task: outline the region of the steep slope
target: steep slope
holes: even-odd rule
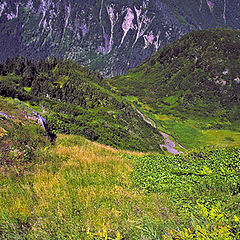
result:
[[[130,71],[127,75],[115,78],[109,82],[125,95],[131,95],[139,97],[142,101],[147,103],[160,112],[193,114],[207,116],[226,115],[226,111],[230,119],[238,118],[240,97],[240,70],[240,32],[229,30],[209,30],[194,32],[185,36],[180,40],[166,47],[139,67]]]
[[[48,137],[48,133],[38,123],[37,118],[33,115],[33,111],[19,101],[4,98],[0,96],[0,173],[10,173],[14,169],[17,175],[22,174],[30,168],[36,163],[36,154],[37,149],[45,147],[52,145],[51,144]]]
[[[219,27],[240,29],[240,0],[185,0],[181,1],[175,0],[134,0],[129,1],[105,0],[81,0],[77,1],[73,0],[60,1],[56,0],[43,0],[39,1],[27,0],[19,0],[7,1],[1,0],[0,5],[0,32],[1,48],[5,50],[0,52],[0,60],[4,60],[8,57],[13,57],[17,55],[24,56],[34,59],[45,58],[51,56],[76,60],[88,67],[99,70],[106,76],[118,75],[137,66],[159,49],[177,39],[184,34],[194,30]]]
[[[197,31],[189,34],[160,51],[136,69],[130,71],[127,75],[114,78],[108,81],[111,89],[116,91],[140,106],[147,105],[145,109],[153,118],[156,114],[156,120],[161,120],[166,115],[175,117],[176,122],[178,121],[179,128],[183,128],[182,123],[186,120],[192,120],[196,123],[189,123],[203,129],[217,129],[222,128],[239,130],[240,104],[240,49],[240,32],[232,30],[205,30],[203,31]],[[164,125],[164,122],[159,121],[159,125]],[[195,138],[189,135],[189,139]],[[201,133],[195,131],[196,135]]]
[[[50,130],[54,133],[59,133],[76,134],[84,136],[90,140],[95,141],[119,148],[143,151],[161,151],[160,145],[163,141],[163,137],[159,131],[145,122],[135,109],[126,101],[117,95],[104,88],[103,78],[97,73],[88,70],[80,65],[67,61],[63,61],[51,59],[34,63],[24,58],[15,58],[6,62],[6,64],[0,66],[2,76],[0,76],[0,95],[7,97],[17,98],[26,101],[30,101],[31,105],[36,105],[38,111],[46,118],[49,123]]]
[[[52,239],[120,240],[127,239],[192,239],[200,240],[204,238],[238,240],[240,233],[239,195],[240,165],[239,159],[240,155],[240,149],[224,149],[201,151],[182,156],[166,156],[158,154],[147,155],[117,150],[110,147],[91,142],[80,136],[66,135],[58,135],[55,144],[44,148],[39,147],[36,155],[32,159],[34,164],[22,166],[20,162],[14,167],[9,166],[6,174],[0,170],[0,235],[2,240],[17,239]],[[28,141],[33,140],[35,135],[29,135]],[[23,166],[26,171],[19,171]]]

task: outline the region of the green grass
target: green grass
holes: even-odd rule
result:
[[[36,149],[34,156],[34,164],[30,167],[25,165],[25,173],[19,175],[16,168],[9,166],[7,173],[0,172],[0,223],[1,239],[125,239],[200,239],[201,233],[205,231],[209,239],[239,239],[239,219],[240,215],[237,209],[239,202],[239,161],[240,153],[239,149],[211,149],[180,156],[149,155],[116,150],[107,146],[91,142],[79,136],[63,135],[58,135],[55,145]]]
[[[240,201],[239,194],[239,184],[240,176],[239,172],[240,166],[239,160],[240,156],[240,152],[239,148],[233,148],[229,149],[208,149],[190,153],[184,156],[171,156],[153,155],[130,158],[137,161],[132,176],[133,180],[137,186],[149,193],[153,192],[170,196],[171,201],[176,204],[177,209],[184,209],[187,213],[185,217],[192,220],[185,227],[181,226],[179,233],[168,233],[174,237],[180,237],[176,239],[204,239],[204,234],[207,239],[239,239],[240,235],[239,215],[238,205]],[[175,239],[170,237],[168,239]]]
[[[0,98],[1,110],[14,118],[6,120],[0,117],[0,227],[1,239],[100,239],[104,240],[137,239],[190,239],[194,237],[200,240],[200,232],[204,232],[211,239],[237,239],[239,232],[239,213],[237,209],[239,202],[239,161],[240,153],[238,148],[198,151],[182,156],[151,155],[114,149],[108,146],[92,142],[80,136],[59,134],[55,144],[50,144],[44,136],[46,133],[33,121],[26,118],[24,114],[31,113],[32,105],[8,98]],[[186,129],[188,125],[184,126],[170,117],[156,115],[145,105],[138,105],[140,110],[144,109],[144,114],[150,112],[151,119],[157,120],[157,124],[166,130],[172,123],[172,129],[176,129],[176,134]],[[219,142],[227,142],[233,146],[239,142],[239,134],[234,135],[230,130],[225,130],[221,135]],[[208,142],[212,141],[220,134],[205,129],[201,136],[207,135]]]
[[[24,87],[24,90],[28,92],[31,92],[31,87]]]
[[[240,132],[227,130],[203,130],[202,133],[203,134],[200,140],[200,141],[206,145],[217,146],[225,147],[228,146],[239,146],[240,142]]]
[[[201,147],[212,146],[220,146],[224,147],[229,146],[240,146],[240,140],[239,123],[240,122],[236,121],[232,123],[226,119],[210,118],[201,118],[197,117],[190,119],[185,118],[181,116],[177,117],[173,115],[169,114],[164,115],[160,114],[153,108],[147,104],[140,101],[138,97],[132,96],[126,96],[125,99],[132,103],[133,107],[138,109],[145,115],[147,119],[153,123],[155,123],[160,131],[165,132],[171,135],[182,145],[188,149],[200,149]],[[168,97],[167,99],[170,103],[170,101],[175,102],[176,98]]]
[[[130,153],[116,150],[109,147],[93,143],[79,136],[71,136],[59,135],[55,146],[38,151],[36,157],[36,165],[30,169],[25,175],[17,176],[13,172],[7,175],[1,174],[0,215],[0,228],[3,239],[16,238],[33,239],[120,239],[124,238],[131,239],[138,239],[145,234],[144,230],[149,222],[157,226],[158,222],[162,222],[162,232],[164,225],[170,224],[173,219],[179,219],[171,209],[165,210],[168,214],[164,221],[158,217],[161,204],[167,204],[167,197],[154,194],[146,195],[137,189],[133,188],[130,176],[132,169],[131,161],[119,157]]]
[[[204,124],[202,122],[199,127],[199,121],[182,120],[176,118],[168,119],[164,120],[160,120],[161,126],[163,126],[167,132],[171,134],[184,146],[189,149],[198,149],[202,147],[211,146],[219,146],[223,147],[230,146],[240,146],[240,132],[238,131],[219,129],[213,127],[207,130],[200,127]],[[206,120],[205,127],[208,123]]]

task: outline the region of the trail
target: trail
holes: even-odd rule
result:
[[[186,148],[182,146],[182,145],[175,140],[175,141],[176,142],[172,141],[170,138],[170,137],[174,138],[173,137],[163,132],[161,132],[161,134],[164,138],[164,142],[165,144],[159,146],[163,149],[164,148],[166,148],[168,152],[174,154],[174,155],[185,154],[181,151],[179,151],[175,149],[176,145],[175,142],[177,143],[179,147],[180,147],[184,149]],[[156,129],[158,129],[156,123],[152,120],[153,121],[148,120],[144,114],[140,111],[137,108],[136,110],[138,113],[142,118],[145,122],[149,124]]]

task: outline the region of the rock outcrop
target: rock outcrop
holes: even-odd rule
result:
[[[34,111],[33,112],[34,116],[36,117],[38,122],[46,131],[48,135],[49,140],[52,142],[56,139],[57,135],[56,137],[56,134],[52,133],[49,128],[48,123],[45,118],[44,118],[38,113]]]

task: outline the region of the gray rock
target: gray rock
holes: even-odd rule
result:
[[[54,141],[56,138],[56,134],[52,133],[49,128],[47,120],[44,118],[38,113],[34,111],[33,112],[33,113],[36,117],[38,121],[38,122],[46,131],[50,140],[50,141]]]
[[[6,114],[2,112],[0,112],[0,116],[2,116],[8,119],[12,118]]]

